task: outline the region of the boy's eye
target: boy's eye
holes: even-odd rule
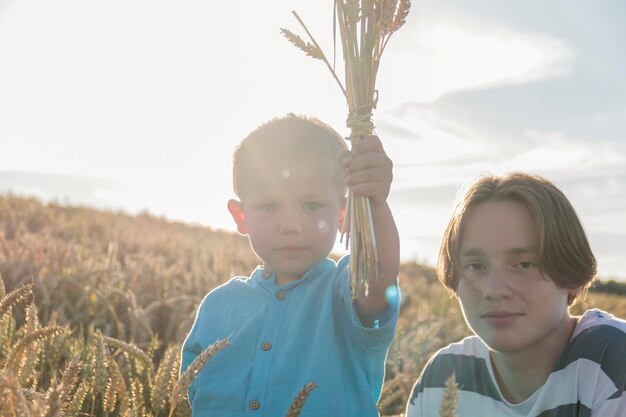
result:
[[[264,212],[272,212],[277,210],[278,208],[277,204],[271,203],[266,203],[258,206],[258,209]]]
[[[322,207],[323,206],[319,203],[315,202],[306,202],[304,205],[304,209],[307,211],[314,211]]]
[[[535,266],[535,263],[530,261],[522,261],[517,264],[518,267],[523,269],[527,269],[531,268]]]

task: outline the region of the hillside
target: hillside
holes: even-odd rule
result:
[[[192,323],[195,309],[203,296],[211,289],[235,275],[247,275],[258,263],[245,238],[235,234],[199,226],[173,222],[146,214],[136,216],[87,208],[45,204],[33,199],[0,195],[0,275],[4,284],[0,297],[29,284],[33,285],[34,303],[29,307],[27,294],[0,311],[0,373],[5,385],[13,383],[16,394],[25,388],[42,394],[57,387],[58,370],[72,363],[71,357],[77,356],[84,365],[67,393],[80,399],[81,385],[93,395],[84,397],[76,407],[87,415],[120,415],[134,407],[141,407],[147,415],[168,414],[167,392],[156,392],[157,388],[172,390],[179,346]],[[447,294],[436,280],[432,269],[416,263],[402,264],[400,277],[403,297],[398,333],[389,353],[385,385],[380,406],[383,415],[398,414],[403,411],[411,386],[428,357],[437,349],[468,334],[456,301]],[[626,317],[626,298],[613,295],[592,293],[574,309],[576,313],[590,306],[597,306],[622,317]],[[45,328],[56,329],[49,334],[24,348],[28,335]],[[186,416],[190,412],[183,401],[174,415]],[[135,357],[115,340],[140,350]],[[113,375],[117,375],[118,391],[112,392]],[[12,362],[17,367],[10,378],[8,372]],[[37,405],[37,395],[25,401]]]

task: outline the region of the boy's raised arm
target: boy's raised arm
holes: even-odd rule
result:
[[[362,139],[350,150],[342,154],[342,163],[345,169],[346,183],[356,195],[366,196],[371,198],[375,226],[376,240],[383,276],[371,279],[369,283],[369,292],[366,297],[362,290],[358,295],[355,303],[357,312],[362,322],[366,325],[371,325],[375,319],[387,306],[386,290],[390,286],[396,284],[399,268],[399,238],[397,228],[387,200],[392,180],[392,162],[385,152],[378,136],[369,136]]]

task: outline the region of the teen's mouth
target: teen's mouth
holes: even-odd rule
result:
[[[481,315],[480,317],[489,324],[495,326],[505,326],[510,324],[514,322],[518,319],[524,315],[520,313],[511,312],[507,311],[492,311]]]

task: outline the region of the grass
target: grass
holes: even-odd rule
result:
[[[193,321],[196,307],[205,293],[235,275],[246,275],[258,264],[245,239],[238,235],[196,226],[171,222],[145,214],[137,216],[53,204],[45,205],[36,200],[0,195],[0,390],[0,408],[2,416],[190,416],[184,386],[192,375],[178,379],[177,371],[180,360],[180,346]],[[469,334],[457,304],[436,280],[432,269],[416,263],[404,263],[400,275],[403,297],[397,335],[390,349],[386,367],[386,380],[379,405],[382,416],[398,415],[403,412],[411,387],[428,358],[438,349]],[[626,318],[626,297],[592,292],[574,308],[574,314],[594,306]],[[314,386],[308,384],[294,401],[291,415],[295,417]],[[209,355],[219,355],[219,348],[215,347]]]

